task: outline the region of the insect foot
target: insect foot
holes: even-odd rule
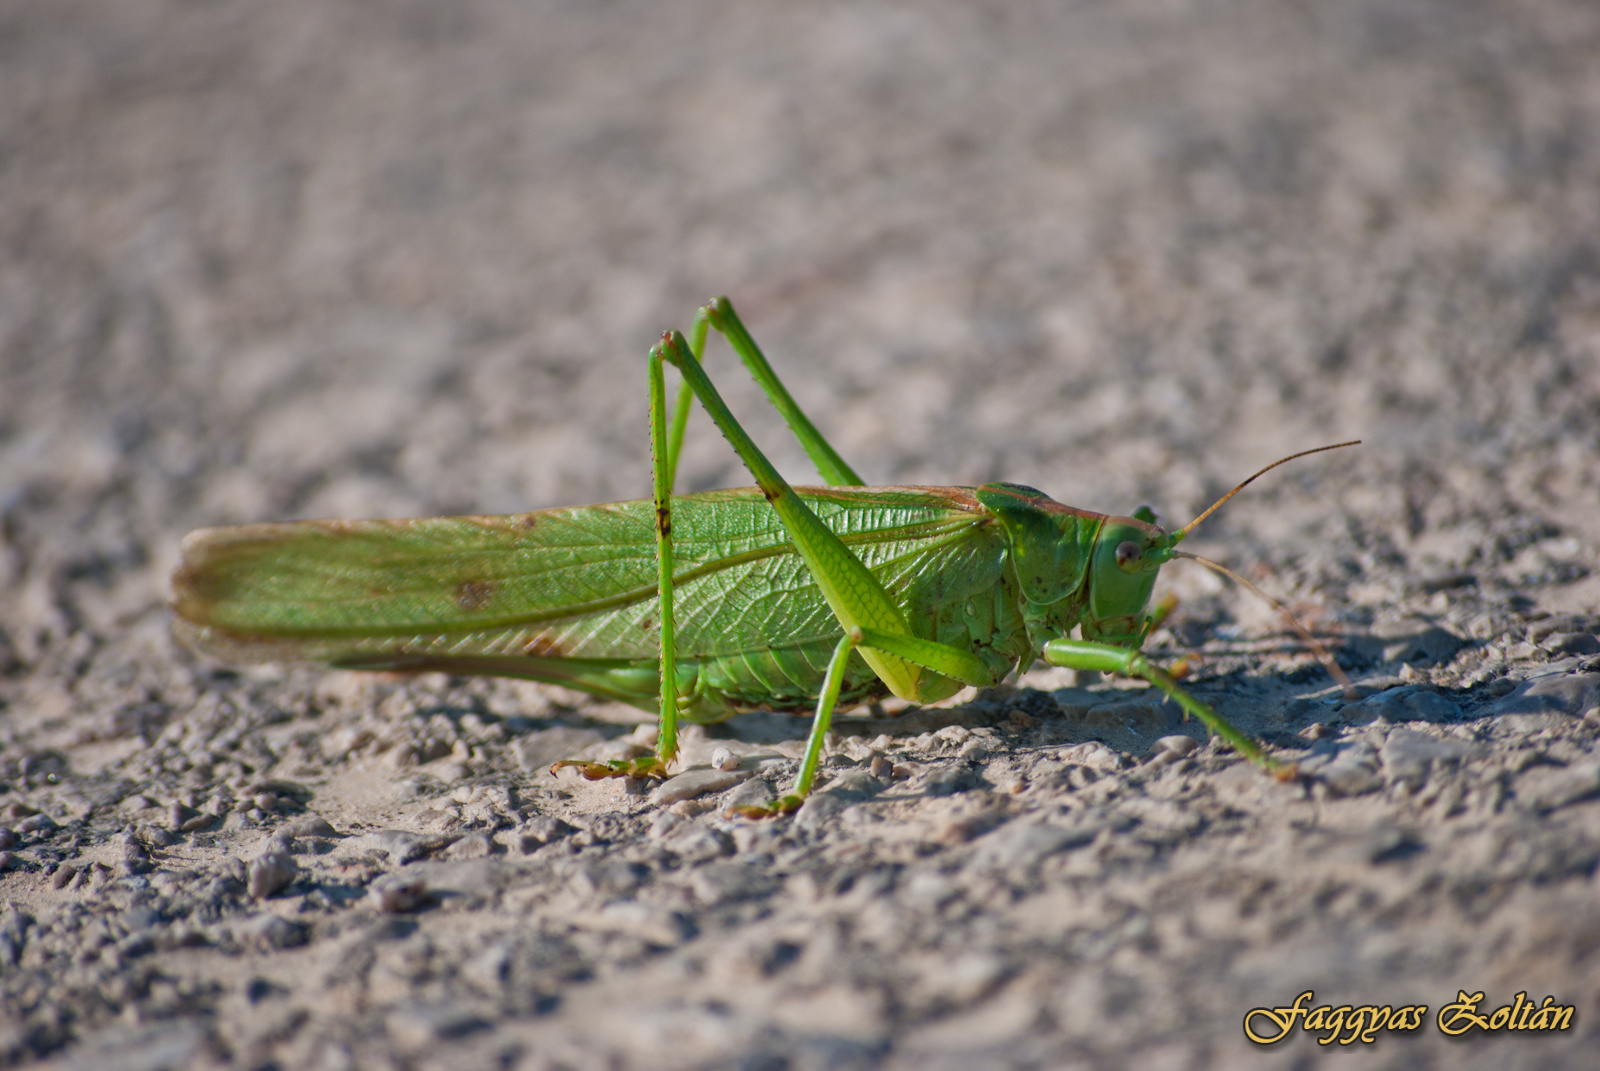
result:
[[[654,754],[631,759],[622,759],[599,762],[579,760],[564,760],[553,763],[549,768],[549,772],[554,777],[561,768],[575,768],[585,780],[593,780],[622,777],[666,779],[669,775],[668,764]]]
[[[799,794],[788,794],[764,804],[739,807],[733,809],[734,813],[742,817],[756,820],[780,816],[797,810],[805,800]]]

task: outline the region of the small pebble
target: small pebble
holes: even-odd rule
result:
[[[1104,772],[1115,772],[1122,768],[1122,756],[1104,744],[1097,741],[1087,741],[1082,743],[1062,748],[1056,753],[1056,757],[1065,764],[1084,767]]]
[[[441,763],[434,771],[435,776],[443,783],[452,784],[463,779],[469,775],[469,769],[465,764],[458,762]]]
[[[1567,632],[1551,634],[1542,645],[1549,653],[1557,655],[1587,655],[1600,653],[1600,637],[1585,632]]]
[[[307,928],[301,924],[270,913],[264,913],[244,920],[233,927],[233,935],[240,943],[263,950],[280,950],[304,944],[307,939]]]
[[[772,785],[764,779],[752,778],[739,786],[724,800],[724,813],[730,815],[736,814],[739,808],[754,807],[763,807],[777,797]]]
[[[687,771],[663,782],[651,792],[651,801],[659,806],[667,806],[682,800],[693,799],[712,792],[720,792],[750,778],[752,771],[698,769]]]
[[[57,824],[48,814],[36,813],[24,818],[15,828],[17,833],[24,834],[36,832],[51,832],[58,828]]]
[[[712,767],[720,771],[738,770],[740,763],[726,746],[720,746],[713,751],[711,758]]]
[[[385,913],[401,913],[413,911],[423,904],[428,895],[425,882],[420,878],[410,878],[397,875],[387,875],[374,880],[368,891],[368,899],[376,910]]]
[[[650,836],[658,839],[669,835],[687,822],[687,818],[670,809],[657,812],[650,825]]]
[[[1181,734],[1176,734],[1162,737],[1156,740],[1152,750],[1158,750],[1180,756],[1186,755],[1193,751],[1199,746],[1197,740],[1190,736]]]
[[[871,761],[870,772],[873,777],[880,780],[888,780],[893,778],[894,764],[883,755],[875,755]]]
[[[523,851],[529,852],[552,842],[573,832],[574,828],[561,820],[552,816],[536,814],[530,817],[519,832]]]
[[[1376,751],[1367,743],[1358,743],[1342,750],[1326,764],[1317,768],[1314,775],[1319,783],[1335,796],[1353,797],[1362,795],[1382,787],[1383,781],[1378,772]]]
[[[1524,661],[1532,658],[1539,653],[1539,649],[1533,644],[1519,641],[1507,645],[1505,656],[1508,661]]]
[[[51,878],[51,885],[53,889],[62,890],[76,878],[78,871],[74,865],[69,863],[62,863],[53,872]]]
[[[446,857],[455,860],[484,858],[499,851],[499,847],[487,833],[473,833],[465,836],[450,846],[446,853]]]
[[[333,826],[325,819],[317,815],[308,815],[286,826],[284,831],[289,835],[296,838],[309,837],[335,837],[339,835]]]
[[[273,895],[290,884],[299,873],[298,863],[280,841],[275,840],[247,865],[247,891],[252,898],[264,899]]]
[[[123,869],[130,874],[142,874],[150,872],[154,866],[144,846],[130,828],[117,837],[121,848],[121,860]]]
[[[424,835],[404,830],[381,830],[367,835],[365,840],[387,855],[394,864],[403,865],[449,846],[458,838],[455,834]]]
[[[923,790],[930,796],[950,796],[978,787],[979,779],[974,771],[963,765],[934,768],[922,781]]]

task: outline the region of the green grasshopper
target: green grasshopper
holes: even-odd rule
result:
[[[1144,657],[1140,648],[1165,611],[1148,605],[1160,565],[1186,554],[1175,548],[1203,518],[1273,465],[1259,471],[1182,529],[1166,532],[1148,509],[1115,517],[1065,506],[1028,487],[1000,482],[973,487],[867,487],[801,412],[727,301],[718,297],[698,311],[689,338],[671,330],[649,352],[654,499],[498,516],[278,523],[198,530],[186,537],[172,586],[176,636],[193,650],[234,662],[297,661],[354,669],[502,675],[562,685],[659,713],[655,754],[610,762],[562,762],[589,777],[666,777],[678,753],[678,722],[710,723],[756,708],[815,713],[796,784],[762,813],[792,811],[813,787],[833,711],[891,694],[919,704],[946,699],[966,685],[989,686],[1035,662],[1144,678],[1258,766],[1279,769],[1260,747]],[[700,364],[709,328],[727,338],[829,485],[795,488],[786,482],[729,411]],[[682,495],[672,492],[692,397],[699,400],[755,479],[757,487]],[[669,421],[664,373],[670,363],[683,380]]]

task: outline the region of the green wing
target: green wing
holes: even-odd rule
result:
[[[172,588],[177,633],[189,646],[232,662],[303,661],[352,666],[400,666],[563,679],[589,668],[637,666],[641,680],[614,694],[630,702],[653,692],[658,645],[653,503],[638,501],[510,515],[375,521],[310,521],[199,530],[186,538]],[[753,487],[674,498],[675,607],[680,657],[689,660],[737,659],[758,652],[815,647],[839,636],[839,628],[762,493]],[[855,551],[913,617],[998,582],[1003,552],[998,530],[967,489],[956,488],[801,488],[806,503]],[[586,675],[578,686],[605,693]]]

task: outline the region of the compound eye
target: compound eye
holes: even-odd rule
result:
[[[1115,557],[1116,563],[1120,569],[1129,572],[1137,571],[1141,564],[1143,555],[1142,548],[1136,543],[1132,541],[1122,541],[1115,550]]]

